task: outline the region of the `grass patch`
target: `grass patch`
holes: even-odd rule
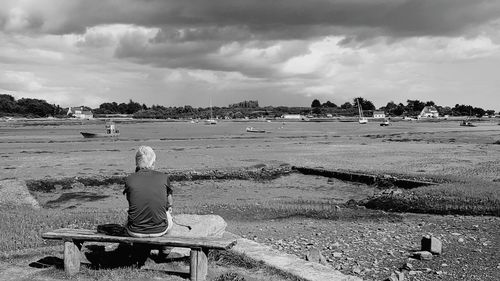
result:
[[[37,210],[25,207],[11,206],[0,206],[0,234],[0,252],[16,251],[29,248],[36,248],[51,245],[59,245],[61,241],[49,241],[41,238],[41,233],[58,228],[67,227],[92,229],[96,228],[98,224],[123,222],[126,220],[126,212],[122,211],[106,211],[84,212],[76,212],[56,210],[49,210],[43,209]]]
[[[478,181],[473,182],[449,183],[433,186],[422,187],[403,192],[399,194],[389,194],[380,196],[367,200],[363,205],[369,208],[400,212],[408,212],[434,214],[480,215],[500,216],[500,184],[494,182]]]

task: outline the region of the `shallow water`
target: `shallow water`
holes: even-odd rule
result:
[[[292,174],[268,181],[238,180],[213,180],[184,182],[173,182],[175,207],[181,207],[226,204],[226,205],[237,204],[249,205],[258,204],[292,204],[297,203],[314,205],[322,203],[335,204],[341,204],[351,199],[360,200],[373,195],[378,189],[362,184],[357,184],[323,177],[298,174]],[[117,185],[93,187],[87,187],[80,185],[68,190],[59,190],[51,193],[33,192],[33,194],[42,207],[56,209],[88,210],[95,209],[115,209],[126,210],[127,202],[122,192],[124,186]]]

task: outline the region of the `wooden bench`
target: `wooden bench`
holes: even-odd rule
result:
[[[99,233],[95,230],[62,228],[49,232],[43,233],[41,238],[48,239],[64,240],[64,266],[66,274],[71,276],[79,272],[80,266],[80,251],[83,243],[88,241],[97,242],[125,243],[132,244],[163,246],[190,248],[190,280],[197,281],[206,280],[208,262],[207,258],[208,250],[212,249],[223,250],[227,250],[236,244],[236,238],[219,238],[203,237],[199,238],[166,236],[153,238],[141,238],[118,236],[112,236]]]

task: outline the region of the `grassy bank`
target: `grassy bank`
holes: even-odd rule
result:
[[[0,252],[15,251],[30,248],[35,248],[50,245],[55,245],[58,243],[41,239],[41,233],[58,228],[68,227],[94,229],[99,224],[115,222],[124,222],[126,218],[126,213],[122,211],[113,211],[73,212],[61,210],[48,210],[44,209],[38,210],[26,207],[18,206],[0,206],[0,233],[3,233],[0,237]]]
[[[434,214],[480,215],[500,216],[500,184],[495,182],[477,181],[472,182],[448,183],[440,185],[422,187],[394,194],[386,194],[372,198],[363,203],[367,208],[398,212],[408,212]]]

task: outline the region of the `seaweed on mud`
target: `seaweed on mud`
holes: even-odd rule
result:
[[[287,174],[290,174],[292,171],[291,167],[287,165],[274,168],[268,168],[264,167],[256,169],[244,169],[226,170],[222,170],[214,169],[216,170],[196,171],[177,171],[169,172],[169,176],[172,181],[183,181],[206,180],[270,180],[275,179]]]
[[[169,176],[172,181],[216,180],[270,180],[278,178],[284,175],[292,173],[290,165],[281,165],[278,167],[256,167],[248,169],[220,170],[188,171],[168,171]],[[92,186],[101,186],[117,184],[121,185],[125,184],[126,175],[116,175],[107,177],[106,176],[88,177],[73,177],[58,179],[49,179],[27,180],[26,185],[30,191],[41,192],[51,192],[57,189],[72,189],[75,185]]]
[[[57,179],[26,180],[26,185],[30,191],[45,192],[51,192],[59,188],[62,189],[72,189],[75,184],[80,184],[86,186],[97,186],[117,184],[124,184],[125,176],[114,176],[110,177],[76,177]]]
[[[397,187],[409,189],[421,186],[426,186],[435,184],[434,180],[424,179],[420,179],[418,178],[400,175],[378,174],[368,174],[360,172],[336,170],[329,170],[314,168],[297,167],[293,166],[292,169],[307,175],[317,175],[331,178],[335,178],[346,181],[362,183],[375,186],[382,189],[387,188]]]
[[[404,212],[429,214],[450,215],[483,215],[500,216],[500,210],[472,202],[459,206],[456,204],[448,202],[445,198],[428,198],[410,197],[407,195],[384,195],[372,198],[363,203],[362,206],[371,209],[388,211],[393,212]]]

